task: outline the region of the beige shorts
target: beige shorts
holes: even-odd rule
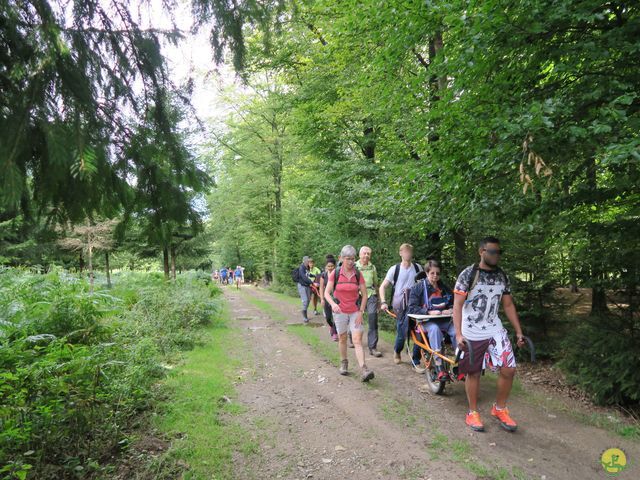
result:
[[[357,326],[355,324],[356,319],[359,313],[358,311],[353,313],[333,313],[333,320],[338,334],[345,334],[349,329],[352,333],[357,332],[363,332],[364,330],[363,325]]]

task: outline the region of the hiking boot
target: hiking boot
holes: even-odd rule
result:
[[[314,316],[318,316],[319,314],[320,313],[316,310],[314,310]]]
[[[368,369],[369,368],[365,365],[362,369],[361,380],[363,382],[367,382],[375,377],[374,372]]]
[[[401,357],[400,353],[394,352],[394,363],[397,365],[401,363]]]
[[[379,351],[375,349],[370,349],[369,352],[371,356],[379,358],[383,356],[382,352]]]
[[[491,410],[491,415],[499,421],[502,428],[510,432],[515,432],[517,429],[517,423],[510,417],[508,408],[498,409],[495,402]]]
[[[479,432],[484,432],[484,426],[477,411],[469,411],[466,416],[466,424],[473,430]]]
[[[308,315],[306,310],[302,310],[303,322],[305,324],[309,323]]]
[[[339,373],[342,375],[347,375],[348,373],[348,360],[342,360],[341,363],[339,370]]]

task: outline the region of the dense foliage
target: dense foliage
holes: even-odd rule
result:
[[[176,28],[158,29],[152,23],[149,3],[118,0],[6,0],[0,5],[0,264],[32,269],[0,270],[0,473],[5,477],[57,478],[94,473],[123,439],[123,433],[149,404],[166,359],[197,341],[197,328],[212,316],[214,290],[183,270],[242,264],[248,277],[291,291],[290,271],[304,255],[314,255],[318,264],[345,244],[370,245],[380,272],[396,262],[399,243],[414,243],[417,261],[440,257],[448,283],[477,256],[477,240],[490,233],[503,239],[503,267],[510,273],[525,331],[535,339],[541,357],[559,360],[569,377],[601,403],[638,406],[640,357],[629,355],[640,346],[640,5],[580,0],[465,1],[191,0],[194,27],[210,29],[215,63],[231,59],[243,84],[226,92],[227,117],[210,121],[206,145],[192,144],[203,129],[189,104],[194,82],[174,83],[162,50],[185,34]],[[176,0],[162,0],[162,8],[172,23]],[[111,286],[111,269],[119,269],[112,287],[91,292],[92,284]],[[165,275],[134,273],[161,267]]]
[[[128,434],[158,397],[157,382],[166,372],[166,363],[173,360],[179,351],[194,346],[200,335],[198,328],[216,318],[217,304],[215,287],[208,285],[208,276],[184,275],[174,284],[165,284],[161,274],[124,274],[116,276],[114,288],[90,293],[88,283],[75,276],[60,272],[41,275],[15,269],[4,269],[0,276],[0,478],[23,478],[27,471],[32,478],[63,478],[98,473],[113,453],[126,446]]]
[[[404,241],[417,245],[417,259],[442,258],[450,282],[465,265],[476,259],[476,240],[490,233],[504,239],[504,266],[516,283],[517,299],[527,330],[539,344],[543,354],[568,357],[568,370],[581,370],[574,378],[602,402],[636,403],[639,383],[626,352],[639,344],[638,289],[640,266],[640,63],[640,11],[637,5],[568,0],[482,1],[341,2],[320,0],[295,2],[271,29],[247,29],[246,76],[249,88],[228,96],[232,112],[225,125],[213,125],[218,152],[217,185],[210,197],[216,253],[228,263],[250,264],[255,274],[289,288],[289,270],[307,253],[320,260],[347,243],[372,245],[375,263],[384,270],[397,261],[397,246]],[[602,349],[596,328],[577,327],[586,317],[576,317],[558,288],[584,289],[591,298],[589,312],[608,325],[617,326],[606,334],[620,348],[606,349],[612,360],[610,375],[620,377],[609,390],[599,390],[607,382],[597,364]]]

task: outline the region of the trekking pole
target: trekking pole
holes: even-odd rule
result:
[[[536,353],[534,344],[530,338],[531,337],[525,336],[523,334],[523,339],[524,339],[530,352],[530,361],[533,363],[537,362],[536,361]],[[516,340],[516,347],[517,345],[517,338]]]
[[[465,340],[464,344],[467,346],[467,352],[469,356],[469,359],[470,365],[473,365],[474,359],[474,355],[473,348],[470,342]],[[455,359],[456,363],[459,363],[461,357],[464,350],[458,348],[458,352]]]

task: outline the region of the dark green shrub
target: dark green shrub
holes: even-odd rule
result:
[[[640,404],[640,357],[638,353],[640,345],[640,324],[637,319],[625,318],[615,315],[609,315],[605,317],[590,317],[578,325],[568,334],[563,347],[564,354],[560,364],[570,380],[590,394],[596,403],[606,405],[618,404],[628,406]]]
[[[210,321],[217,310],[215,300],[218,290],[195,276],[187,276],[176,283],[167,283],[156,275],[131,274],[113,277],[116,288],[108,292],[100,291],[90,296],[85,282],[63,273],[36,275],[24,270],[0,270],[0,478],[21,478],[28,473],[33,478],[69,478],[88,475],[101,468],[100,463],[111,455],[133,423],[137,422],[141,412],[153,406],[155,386],[166,370],[161,364],[181,349],[190,348],[199,340],[198,328]]]

